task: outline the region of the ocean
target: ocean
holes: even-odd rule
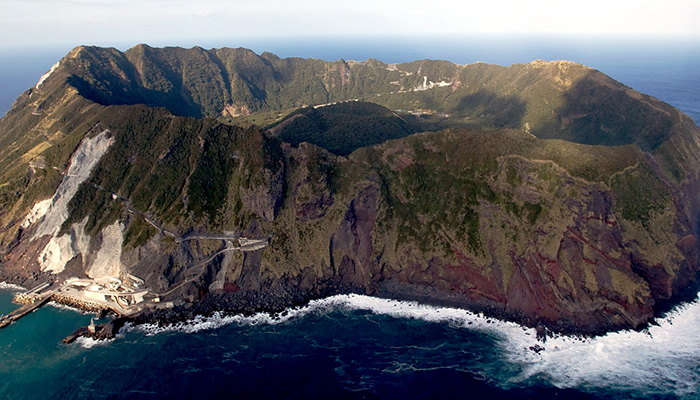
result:
[[[82,338],[70,345],[60,343],[62,338],[74,330],[89,323],[90,315],[51,304],[0,331],[0,397],[9,399],[58,398],[99,399],[122,398],[214,398],[375,399],[467,398],[514,399],[657,399],[662,398],[697,399],[700,393],[700,303],[694,302],[676,310],[645,332],[620,332],[593,339],[566,337],[548,338],[539,354],[529,348],[537,344],[536,331],[457,309],[432,307],[411,303],[351,295],[322,299],[278,317],[261,314],[249,317],[216,315],[166,327],[152,325],[126,326],[114,340],[102,342]],[[0,290],[0,312],[12,310],[11,299],[14,288]]]
[[[556,337],[539,344],[546,349],[538,354],[529,348],[537,344],[534,330],[457,309],[436,307],[353,295],[321,299],[299,309],[290,309],[283,316],[257,315],[249,317],[216,315],[166,327],[147,325],[124,327],[116,339],[102,343],[84,338],[66,346],[61,339],[90,321],[91,315],[51,303],[0,331],[0,398],[16,399],[53,398],[105,399],[132,398],[180,398],[417,399],[422,398],[561,399],[700,399],[700,300],[677,307],[643,332],[622,331],[591,339]],[[257,41],[201,44],[205,47],[241,46],[284,56],[314,57],[328,60],[376,58],[390,63],[423,58],[445,59],[462,64],[481,61],[504,65],[538,59],[569,59],[597,68],[631,87],[664,100],[700,121],[700,42],[680,41],[573,39],[555,42],[500,38],[477,41],[432,38],[396,39],[380,41]],[[18,94],[33,84],[70,47],[41,53],[23,52],[30,65],[23,68],[19,56],[0,55],[0,115],[5,112]],[[0,284],[0,313],[6,313],[17,307],[10,301],[18,288]]]

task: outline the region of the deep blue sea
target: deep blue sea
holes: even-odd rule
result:
[[[430,307],[361,296],[339,296],[317,301],[277,319],[267,315],[200,318],[189,323],[162,328],[150,325],[124,328],[117,339],[103,343],[82,339],[70,345],[61,344],[61,339],[90,320],[90,315],[55,305],[46,306],[0,332],[0,398],[78,398],[91,399],[146,398],[288,398],[409,399],[413,398],[536,399],[700,399],[700,301],[681,306],[644,332],[619,332],[588,340],[567,337],[549,338],[539,355],[528,348],[538,343],[533,330],[455,309]],[[210,42],[202,47],[240,46],[287,56],[315,57],[328,60],[376,58],[390,63],[424,58],[445,59],[462,64],[481,61],[505,65],[537,59],[570,59],[597,68],[629,86],[670,103],[700,121],[700,42],[684,40],[625,40],[589,39],[539,40],[506,37],[485,39],[402,38],[374,40]],[[16,96],[29,87],[67,51],[71,47],[0,52],[0,116],[8,109]],[[0,314],[15,308],[10,299],[19,289],[0,284]]]

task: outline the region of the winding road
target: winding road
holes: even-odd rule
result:
[[[188,240],[221,240],[226,242],[226,248],[222,249],[205,259],[189,265],[185,267],[188,277],[166,292],[156,295],[164,297],[172,293],[186,284],[200,277],[206,270],[205,266],[212,262],[215,258],[224,253],[233,251],[250,252],[260,250],[266,247],[270,242],[270,238],[260,239],[253,239],[245,238],[235,234],[219,233],[207,234],[195,233],[180,235],[167,229],[145,213],[134,208],[128,199],[101,186],[88,179],[84,181],[97,189],[111,194],[112,198],[121,201],[128,212],[139,216],[161,233],[174,239],[176,243],[181,243]],[[238,247],[233,245],[233,241],[239,241]],[[199,267],[202,271],[196,271]]]

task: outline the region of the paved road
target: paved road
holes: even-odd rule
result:
[[[206,269],[204,267],[212,261],[218,256],[226,252],[236,251],[249,252],[260,250],[266,247],[270,243],[270,238],[262,239],[250,239],[246,240],[244,245],[229,247],[233,244],[228,241],[238,241],[241,236],[234,234],[219,233],[209,234],[193,233],[180,236],[176,233],[168,230],[143,212],[134,208],[128,199],[123,197],[118,194],[104,188],[87,179],[85,182],[91,185],[97,189],[111,194],[113,198],[121,201],[124,205],[127,211],[133,214],[141,216],[144,220],[160,232],[167,236],[172,237],[177,244],[187,240],[220,240],[227,241],[227,247],[210,256],[206,259],[195,263],[186,267],[189,277],[165,293],[160,294],[161,297],[167,296],[187,283],[192,281],[200,277]],[[197,271],[198,267],[202,271]]]

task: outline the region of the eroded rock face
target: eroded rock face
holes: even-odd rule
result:
[[[63,271],[71,260],[80,255],[84,261],[89,252],[90,238],[85,232],[87,217],[80,222],[71,225],[69,232],[61,235],[60,231],[62,226],[68,217],[68,204],[77,192],[79,187],[89,176],[113,142],[109,131],[105,130],[91,138],[87,137],[83,140],[70,158],[69,166],[60,185],[51,199],[42,200],[33,206],[31,212],[25,217],[22,227],[32,236],[24,240],[35,242],[49,241],[36,253],[26,255],[37,260],[41,271],[57,274]],[[121,248],[121,239],[117,246]]]
[[[323,170],[328,168],[335,160],[327,160],[330,155],[313,146],[302,142],[297,149],[289,147],[285,150],[298,166],[296,179],[289,177],[294,182],[290,190],[295,207],[296,218],[303,222],[323,217],[333,202],[333,193],[328,184],[329,177]],[[324,156],[319,157],[320,153]]]
[[[218,305],[254,307],[348,291],[451,304],[566,331],[595,332],[642,325],[652,317],[656,302],[675,296],[681,283],[691,281],[698,268],[698,243],[681,203],[665,202],[647,217],[656,229],[624,216],[609,183],[578,178],[554,162],[509,155],[500,156],[465,187],[480,193],[473,201],[463,187],[457,161],[443,149],[460,136],[446,133],[447,144],[415,138],[378,147],[380,165],[354,171],[364,160],[323,157],[325,167],[317,170],[319,150],[306,145],[285,149],[286,165],[293,165],[292,169],[281,168],[274,176],[266,169],[264,182],[247,190],[241,188],[243,206],[254,216],[241,234],[256,237],[273,234],[271,245],[263,251],[211,257],[226,247],[224,240],[175,242],[160,231],[146,243],[124,252],[122,248],[127,224],[117,221],[104,227],[94,239],[84,234],[86,219],[72,226],[69,234],[49,238],[39,261],[43,271],[62,272],[48,265],[79,268],[92,278],[130,273],[143,278],[153,291],[196,302],[215,297]],[[416,192],[416,171],[437,166],[428,176],[440,176],[440,190]],[[349,185],[329,175],[340,165],[362,178]],[[632,164],[620,170],[634,177],[638,168]],[[437,164],[425,156],[446,158]],[[31,234],[35,224],[29,224],[27,234]]]
[[[367,236],[383,247],[360,246],[364,236],[354,199],[331,243],[331,249],[354,250],[354,257],[334,255],[334,262],[344,268],[342,275],[354,278],[353,285],[365,287],[365,291],[460,305],[566,331],[601,332],[612,329],[641,326],[652,318],[656,304],[679,294],[677,282],[693,282],[698,270],[697,241],[687,214],[672,201],[664,201],[642,221],[628,219],[610,187],[604,183],[590,182],[573,176],[554,163],[505,156],[499,160],[499,166],[486,180],[494,194],[489,199],[481,199],[476,207],[479,220],[477,240],[482,245],[475,250],[459,231],[459,221],[445,223],[431,236],[397,239],[397,231],[387,230],[387,220],[372,225],[376,227]],[[398,143],[383,150],[391,167],[405,158],[403,153],[409,153],[412,163],[417,158],[406,144]],[[405,186],[399,173],[399,179],[387,190],[400,194],[393,200],[408,204],[419,202]],[[416,209],[419,223],[426,226],[434,221],[436,217]],[[361,214],[376,217],[375,213],[365,211],[371,203],[385,219],[380,202],[366,202]],[[639,167],[632,164],[621,173],[634,175]],[[447,187],[445,191],[427,196],[451,196]],[[374,282],[378,262],[382,278]],[[429,241],[431,251],[425,251],[424,239]],[[376,258],[361,257],[372,252]]]
[[[378,261],[374,256],[373,239],[372,235],[375,226],[378,210],[378,188],[374,185],[370,185],[361,190],[358,194],[350,203],[347,211],[336,232],[330,239],[330,249],[332,263],[342,281],[353,287],[369,291],[373,282],[377,281],[379,269]]]
[[[94,258],[86,270],[87,275],[92,278],[120,277],[125,272],[121,262],[122,248],[124,225],[115,220],[114,224],[104,227],[100,233],[101,244],[95,253]]]
[[[251,188],[246,189],[240,188],[240,197],[246,208],[259,217],[267,221],[273,221],[275,218],[281,204],[282,200],[284,184],[284,169],[280,168],[276,173],[265,168],[262,179],[262,183]]]
[[[65,269],[68,262],[78,255],[87,256],[89,249],[90,237],[85,234],[85,226],[87,223],[87,216],[84,220],[77,224],[73,224],[69,233],[58,237],[51,237],[49,242],[40,254],[38,260],[42,270],[56,274],[61,272]]]
[[[79,187],[88,177],[112,143],[111,137],[108,131],[104,131],[92,138],[85,138],[71,157],[69,167],[65,174],[64,178],[51,200],[51,204],[46,211],[34,234],[33,238],[35,239],[45,235],[51,235],[55,236],[59,231],[63,223],[68,217],[68,203],[76,193]]]

